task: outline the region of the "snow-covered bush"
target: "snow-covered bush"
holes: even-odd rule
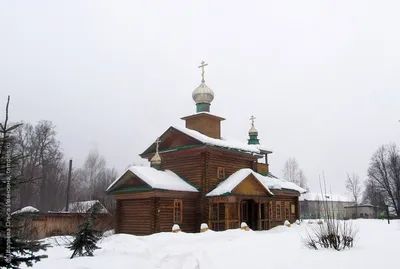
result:
[[[288,227],[292,226],[291,225],[289,221],[287,220],[285,220],[284,225]]]
[[[297,220],[294,222],[298,225],[300,225],[300,222],[301,221]]]
[[[180,226],[178,224],[174,224],[172,228],[172,232],[176,233],[181,231]]]

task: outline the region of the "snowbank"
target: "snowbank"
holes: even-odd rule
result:
[[[306,229],[310,226],[307,222],[303,222],[299,225],[293,225],[290,229],[284,226],[280,226],[268,231],[256,232],[244,232],[239,229],[235,229],[222,232],[190,233],[162,233],[149,236],[136,236],[124,234],[117,234],[104,238],[99,245],[101,249],[94,251],[94,257],[85,257],[73,259],[69,259],[71,252],[63,246],[55,246],[48,249],[49,258],[34,265],[33,269],[106,269],[110,268],[161,269],[181,268],[188,269],[219,269],[224,268],[237,269],[250,268],[254,269],[281,268],[307,269],[324,267],[324,269],[354,269],[358,268],[373,269],[383,267],[398,268],[398,242],[400,242],[400,220],[392,221],[389,226],[386,221],[376,220],[357,220],[353,222],[359,229],[359,237],[354,248],[340,252],[333,250],[312,250],[305,247],[302,243],[301,237],[306,235]],[[381,257],[385,257],[383,264]]]
[[[31,206],[27,206],[23,208],[12,213],[12,215],[16,214],[27,213],[33,213],[38,212],[40,211],[36,208]]]

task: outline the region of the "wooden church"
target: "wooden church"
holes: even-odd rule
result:
[[[201,223],[207,223],[210,229],[216,231],[237,228],[245,221],[252,230],[264,230],[283,224],[286,219],[292,223],[299,219],[299,195],[306,191],[295,184],[279,179],[270,173],[268,163],[268,155],[273,153],[259,143],[258,133],[254,125],[254,116],[250,117],[252,121],[248,142],[230,141],[221,137],[221,121],[226,119],[210,113],[210,105],[214,98],[214,93],[204,82],[204,67],[208,64],[202,63],[202,82],[191,95],[196,103],[196,113],[182,118],[185,122],[185,127],[171,126],[151,145],[139,156],[150,161],[150,167],[134,166],[129,168],[109,186],[106,192],[116,198],[116,233],[126,233],[138,235],[145,235],[161,232],[169,232],[174,224],[178,224],[183,232],[199,232]]]

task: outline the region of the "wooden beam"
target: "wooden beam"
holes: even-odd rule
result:
[[[228,203],[224,203],[225,209],[225,228],[226,230],[229,229],[229,208],[228,204],[229,205]]]
[[[268,225],[268,229],[271,229],[271,223],[273,211],[272,210],[272,201],[269,201],[268,204],[268,214],[269,218]]]
[[[258,230],[262,230],[261,223],[261,203],[258,203]]]
[[[237,205],[238,205],[237,211],[238,217],[238,221],[239,225],[238,223],[238,228],[242,227],[240,226],[241,224],[241,200],[239,197],[238,201]]]
[[[212,203],[213,202],[209,201],[209,208],[208,221],[208,225],[209,229],[213,229],[211,219],[212,221]]]

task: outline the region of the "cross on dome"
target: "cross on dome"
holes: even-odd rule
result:
[[[253,114],[250,118],[251,122],[252,122],[252,126],[254,126],[254,121],[256,118]]]
[[[204,67],[208,65],[209,64],[204,62],[206,61],[202,61],[200,66],[198,66],[198,68],[202,68],[202,81],[200,82],[204,83],[205,81],[204,77],[205,69]]]
[[[159,151],[159,144],[161,141],[159,137],[158,137],[155,142],[156,144],[156,153],[160,152]]]

